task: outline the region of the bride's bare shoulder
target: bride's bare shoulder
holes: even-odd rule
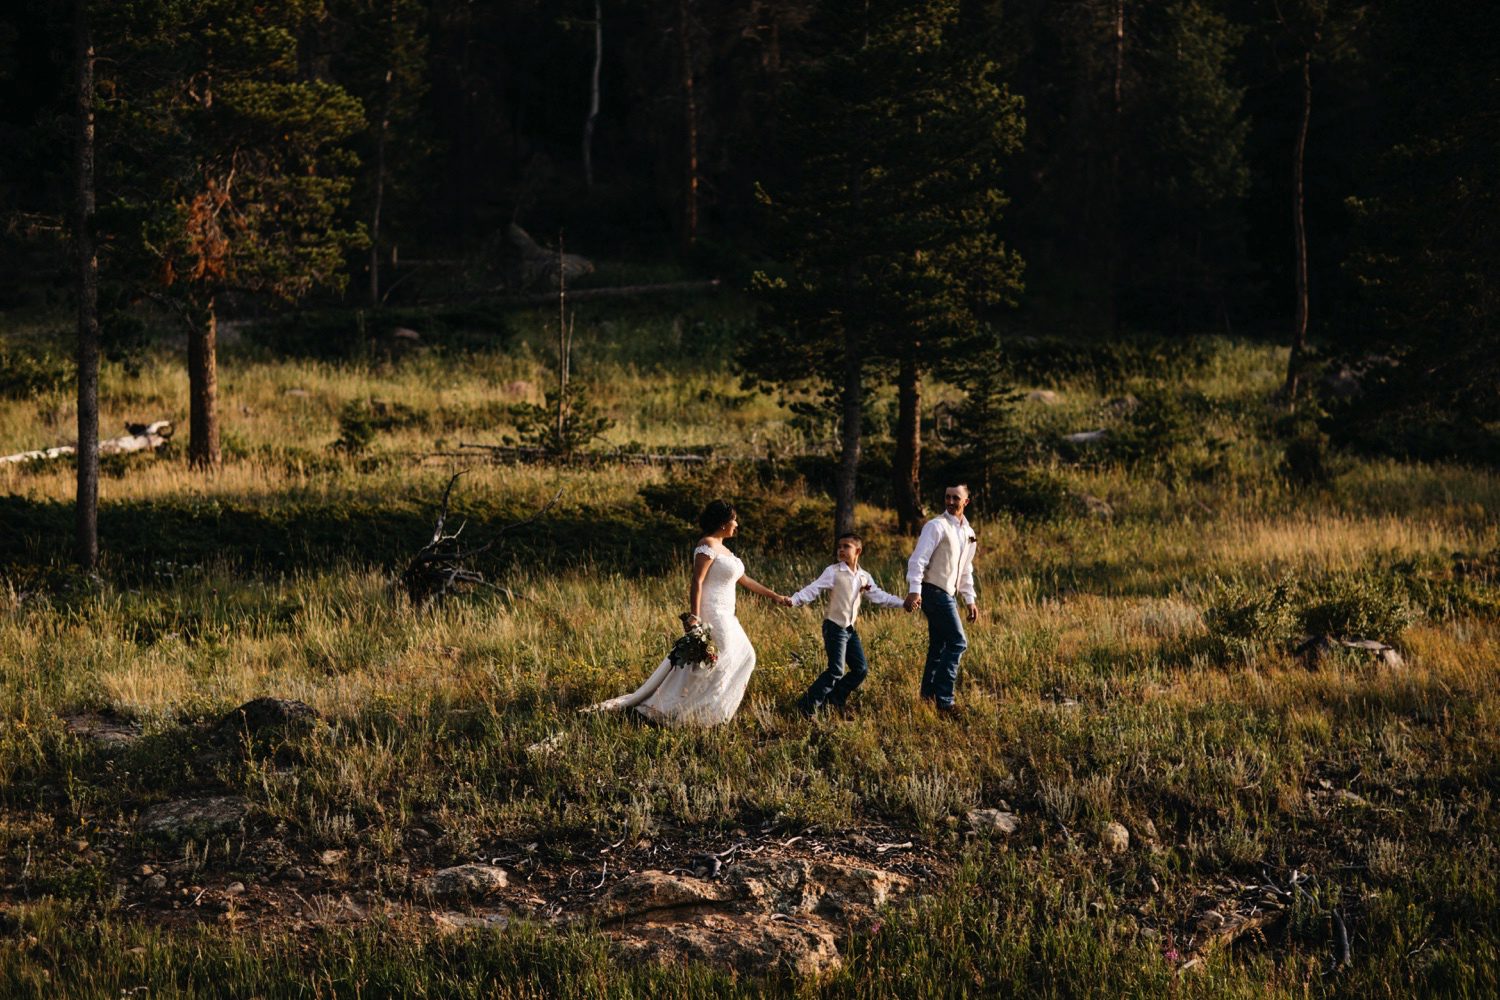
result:
[[[718,547],[713,538],[706,536],[698,540],[698,548],[707,548],[711,550],[717,550]]]

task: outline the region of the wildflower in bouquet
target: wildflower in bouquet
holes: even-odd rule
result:
[[[705,624],[696,616],[689,613],[685,613],[680,616],[684,626],[684,635],[675,641],[669,653],[669,659],[675,667],[690,667],[695,670],[709,669],[717,664],[718,652],[713,640],[711,627]]]

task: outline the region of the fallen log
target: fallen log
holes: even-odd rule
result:
[[[710,461],[708,456],[692,454],[649,453],[627,452],[579,452],[572,455],[568,461],[575,464],[595,464],[606,463],[629,464],[701,464]],[[487,452],[495,462],[530,462],[559,461],[561,457],[543,448],[459,442],[459,452],[445,452],[440,454],[459,455]]]
[[[567,289],[567,297],[570,302],[581,300],[627,298],[653,295],[699,293],[716,291],[723,285],[719,278],[707,280],[672,282],[591,288]],[[417,300],[420,305],[445,305],[457,302],[484,301],[499,306],[555,304],[557,300],[556,291],[516,295],[500,294],[494,291],[477,291],[464,293],[456,293],[430,299]]]
[[[593,299],[624,298],[657,294],[715,291],[722,285],[719,279],[673,282],[593,288],[568,289],[567,295],[570,301]],[[504,301],[527,304],[548,304],[557,302],[556,292],[532,294],[505,299]]]
[[[171,421],[161,420],[148,425],[126,424],[127,435],[99,442],[98,453],[102,456],[157,449],[166,444],[175,430]],[[49,460],[74,455],[77,449],[72,446],[60,446],[46,449],[29,451],[0,457],[0,464],[14,464],[31,461]]]

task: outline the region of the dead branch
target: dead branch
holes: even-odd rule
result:
[[[463,523],[453,533],[445,533],[454,485],[466,470],[461,470],[451,476],[445,488],[432,537],[412,559],[398,579],[414,605],[420,607],[430,601],[440,603],[454,590],[462,586],[488,586],[510,598],[515,597],[508,589],[491,584],[481,572],[471,567],[472,560],[490,550],[495,543],[494,539],[480,546],[465,548],[457,541],[468,522]],[[496,532],[496,536],[534,523],[551,510],[561,499],[562,493],[560,489],[550,501],[529,518],[503,526]]]

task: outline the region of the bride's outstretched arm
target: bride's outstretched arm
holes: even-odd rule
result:
[[[790,599],[768,588],[746,575],[741,575],[738,580],[739,584],[757,595],[764,597],[784,606],[789,604]]]
[[[703,583],[714,558],[706,553],[699,552],[695,557],[688,594],[688,610],[696,619],[701,613],[701,600]]]

